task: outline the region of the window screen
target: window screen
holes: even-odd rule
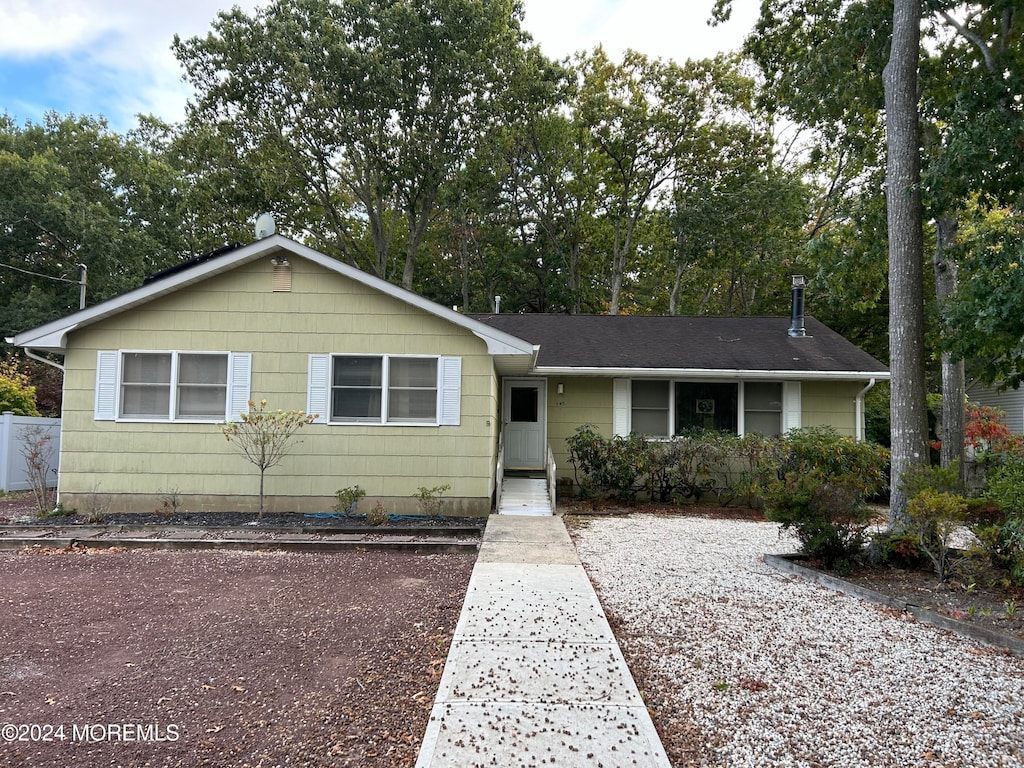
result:
[[[671,381],[650,381],[634,380],[631,385],[631,430],[639,434],[661,437],[669,437],[669,396]]]

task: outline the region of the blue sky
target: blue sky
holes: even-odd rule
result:
[[[189,93],[170,48],[174,33],[185,37],[206,34],[218,10],[234,4],[251,11],[256,0],[3,0],[0,10],[0,109],[20,124],[39,121],[47,111],[106,116],[113,130],[124,131],[134,126],[137,113],[150,113],[170,122],[181,120]],[[525,27],[548,55],[559,58],[601,43],[613,56],[630,47],[654,56],[678,59],[698,58],[738,47],[756,19],[759,0],[734,0],[734,17],[728,24],[712,29],[705,24],[714,0],[524,0]]]

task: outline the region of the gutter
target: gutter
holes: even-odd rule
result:
[[[63,373],[66,370],[64,366],[49,359],[36,354],[32,350],[27,347],[22,347],[27,357],[42,363],[55,367]],[[16,346],[14,337],[5,337],[5,342],[13,346]]]
[[[624,378],[672,378],[681,380],[712,379],[831,381],[870,380],[886,381],[890,379],[890,371],[834,371],[727,369],[698,369],[583,367],[559,366],[540,366],[534,369],[533,373],[540,376],[578,376]]]
[[[872,377],[864,388],[855,396],[856,426],[856,441],[861,442],[865,439],[864,410],[865,406],[864,401],[866,394],[876,385],[876,378]]]

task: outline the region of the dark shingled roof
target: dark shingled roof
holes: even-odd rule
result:
[[[481,322],[540,346],[538,367],[598,368],[701,369],[773,371],[878,373],[888,371],[887,367],[831,329],[811,317],[805,319],[806,338],[788,337],[790,317],[722,317],[524,314],[472,315]]]

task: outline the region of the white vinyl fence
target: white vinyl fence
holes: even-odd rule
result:
[[[49,436],[49,440],[45,442],[43,458],[49,468],[46,473],[48,485],[55,488],[57,481],[57,473],[60,442],[60,419],[18,416],[10,412],[4,412],[0,418],[0,490],[6,492],[30,490],[29,474],[24,452],[26,444],[38,441],[45,436]]]

